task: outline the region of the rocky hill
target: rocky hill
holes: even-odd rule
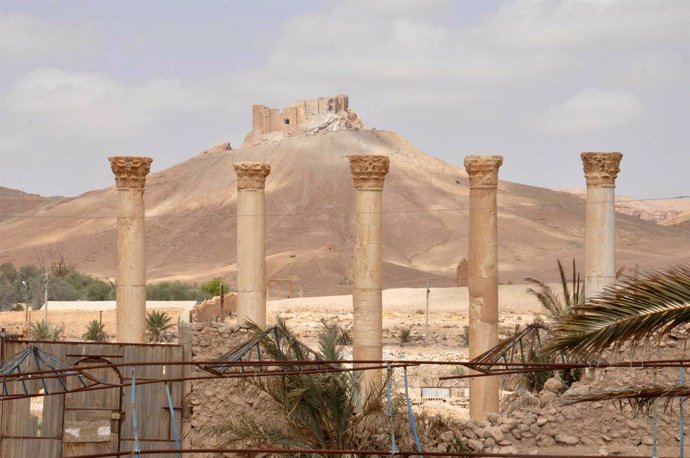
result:
[[[351,260],[355,234],[354,211],[354,190],[346,155],[360,153],[390,155],[391,165],[384,192],[384,288],[423,286],[428,278],[436,286],[454,285],[456,266],[467,250],[468,180],[464,170],[425,154],[394,132],[360,129],[347,129],[268,139],[235,150],[224,144],[148,177],[145,196],[147,211],[147,263],[149,280],[178,279],[197,281],[220,275],[232,283],[235,275],[236,178],[232,163],[239,161],[268,161],[273,171],[267,180],[267,265],[270,278],[294,278],[303,284],[306,295],[339,294],[351,290]],[[115,272],[116,228],[116,196],[114,186],[74,198],[42,201],[39,197],[21,197],[27,208],[1,211],[7,216],[0,221],[0,262],[35,262],[37,252],[59,252],[85,272],[112,278]],[[525,275],[554,280],[556,259],[582,258],[584,249],[584,200],[569,193],[502,181],[499,186],[500,282],[521,282]],[[690,246],[687,227],[666,227],[632,216],[618,214],[618,264],[646,268],[690,261]],[[104,153],[103,167],[109,166]]]
[[[638,217],[644,220],[651,221],[664,226],[672,226],[682,224],[690,220],[690,198],[656,199],[637,199],[630,196],[616,195],[616,210],[621,213]],[[586,198],[586,191],[583,187],[564,190],[582,198]]]
[[[7,220],[29,214],[36,215],[66,200],[66,198],[60,197],[45,197],[34,194],[30,194],[17,190],[6,188],[0,186],[0,223]]]

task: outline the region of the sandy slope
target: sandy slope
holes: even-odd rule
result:
[[[645,220],[652,221],[665,226],[679,225],[690,220],[690,198],[684,198],[680,197],[665,199],[637,199],[633,197],[624,195],[616,195],[616,210],[622,213],[638,217]],[[580,188],[573,188],[564,190],[585,199],[586,195],[586,189]]]
[[[6,188],[0,186],[0,223],[13,218],[29,214],[36,215],[68,199],[61,197],[45,197],[34,194],[30,194],[17,190]]]
[[[395,133],[381,131],[351,130],[288,138],[283,140],[235,150],[216,148],[149,177],[146,190],[148,278],[204,280],[219,274],[233,283],[235,272],[235,232],[236,178],[231,164],[242,160],[269,161],[273,170],[267,181],[267,248],[269,277],[298,277],[309,295],[341,294],[349,291],[354,228],[354,192],[346,155],[355,153],[388,154],[391,158],[391,171],[386,180],[384,195],[384,287],[421,287],[430,279],[435,286],[452,286],[456,263],[466,254],[468,185],[465,171],[423,153]],[[582,257],[584,249],[584,201],[568,193],[501,181],[499,188],[500,281],[520,281],[525,275],[554,279],[555,258]],[[95,191],[60,203],[48,209],[0,222],[0,262],[33,262],[38,251],[59,250],[80,269],[101,276],[113,277],[115,264],[115,226],[116,204],[114,187]],[[687,228],[664,227],[634,217],[618,214],[618,263],[654,267],[690,261],[690,245]]]

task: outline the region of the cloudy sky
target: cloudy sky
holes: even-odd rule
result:
[[[501,153],[506,158],[500,176],[513,181],[553,188],[583,187],[580,151],[621,151],[625,155],[618,183],[620,193],[646,198],[690,194],[690,0],[625,1],[400,1],[286,1],[12,2],[0,2],[0,185],[40,194],[74,195],[114,183],[106,159],[110,155],[151,155],[155,170],[166,168],[225,140],[238,147],[251,125],[251,103],[281,107],[299,99],[342,93],[349,93],[351,106],[369,126],[398,132],[426,152],[458,165],[470,153]]]

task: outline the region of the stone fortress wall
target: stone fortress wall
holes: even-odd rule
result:
[[[264,134],[275,132],[289,133],[301,130],[312,124],[311,121],[324,117],[318,115],[334,115],[341,112],[347,112],[349,108],[349,96],[344,94],[340,94],[333,97],[320,97],[316,99],[297,101],[282,109],[272,108],[265,105],[253,105],[252,110],[253,119],[252,130]]]

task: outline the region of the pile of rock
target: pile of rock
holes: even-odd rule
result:
[[[512,453],[519,453],[516,444],[519,440],[510,432],[517,428],[517,423],[510,419],[506,419],[497,414],[489,414],[487,421],[479,421],[471,420],[459,421],[459,431],[463,438],[463,444],[471,451],[476,452],[499,453],[503,454]],[[440,451],[438,444],[435,448]]]

